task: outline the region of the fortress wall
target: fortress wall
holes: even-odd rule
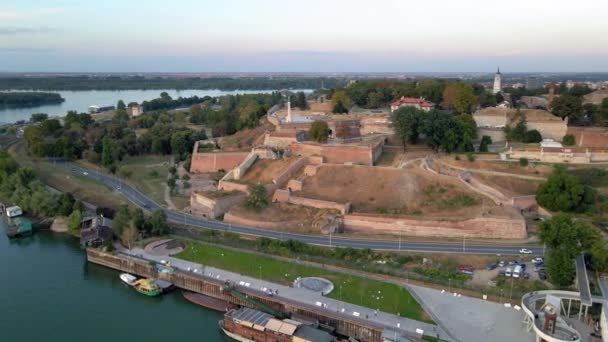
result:
[[[344,215],[344,227],[346,232],[381,233],[399,234],[399,233],[412,236],[437,237],[455,237],[460,238],[464,237],[477,238],[522,239],[527,238],[526,225],[523,218],[515,219],[508,219],[487,217],[458,221],[436,220],[418,220],[407,218],[399,218],[362,215]]]

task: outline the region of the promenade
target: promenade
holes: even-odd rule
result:
[[[442,329],[435,325],[406,318],[334,299],[323,296],[319,293],[302,288],[295,288],[282,285],[199,264],[168,256],[153,255],[140,248],[134,248],[130,250],[120,249],[121,253],[158,262],[164,261],[168,262],[177,269],[188,272],[198,271],[196,273],[207,277],[224,281],[230,281],[240,286],[244,286],[257,290],[269,289],[275,292],[275,297],[304,304],[315,305],[326,310],[353,315],[361,319],[365,319],[384,327],[386,339],[393,339],[402,333],[406,335],[417,335],[417,329],[422,329],[426,335],[439,336],[442,340],[452,341],[451,337]],[[398,341],[407,341],[398,337]]]

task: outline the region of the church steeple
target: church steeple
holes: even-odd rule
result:
[[[497,65],[497,71],[494,78],[493,90],[493,94],[496,94],[501,92],[502,90],[502,78],[499,67]]]
[[[497,70],[496,74],[500,75],[501,74],[500,71],[499,66],[497,66]]]

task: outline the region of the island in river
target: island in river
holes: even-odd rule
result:
[[[0,108],[28,108],[52,104],[60,104],[66,100],[58,93],[44,92],[0,92]]]

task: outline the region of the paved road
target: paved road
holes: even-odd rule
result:
[[[209,220],[205,218],[198,217],[163,208],[148,197],[134,188],[114,177],[81,167],[71,163],[56,160],[57,165],[64,167],[74,173],[90,177],[114,189],[120,188],[120,193],[129,201],[145,210],[152,211],[160,208],[165,211],[168,221],[200,228],[226,231],[253,236],[285,240],[292,239],[315,245],[360,248],[369,248],[375,250],[422,252],[473,254],[485,254],[518,255],[521,248],[527,248],[533,251],[533,255],[543,255],[543,248],[538,246],[482,243],[465,243],[421,242],[411,242],[403,240],[381,240],[342,238],[337,238],[333,236],[316,236],[274,231],[238,225],[234,225],[222,222]]]

